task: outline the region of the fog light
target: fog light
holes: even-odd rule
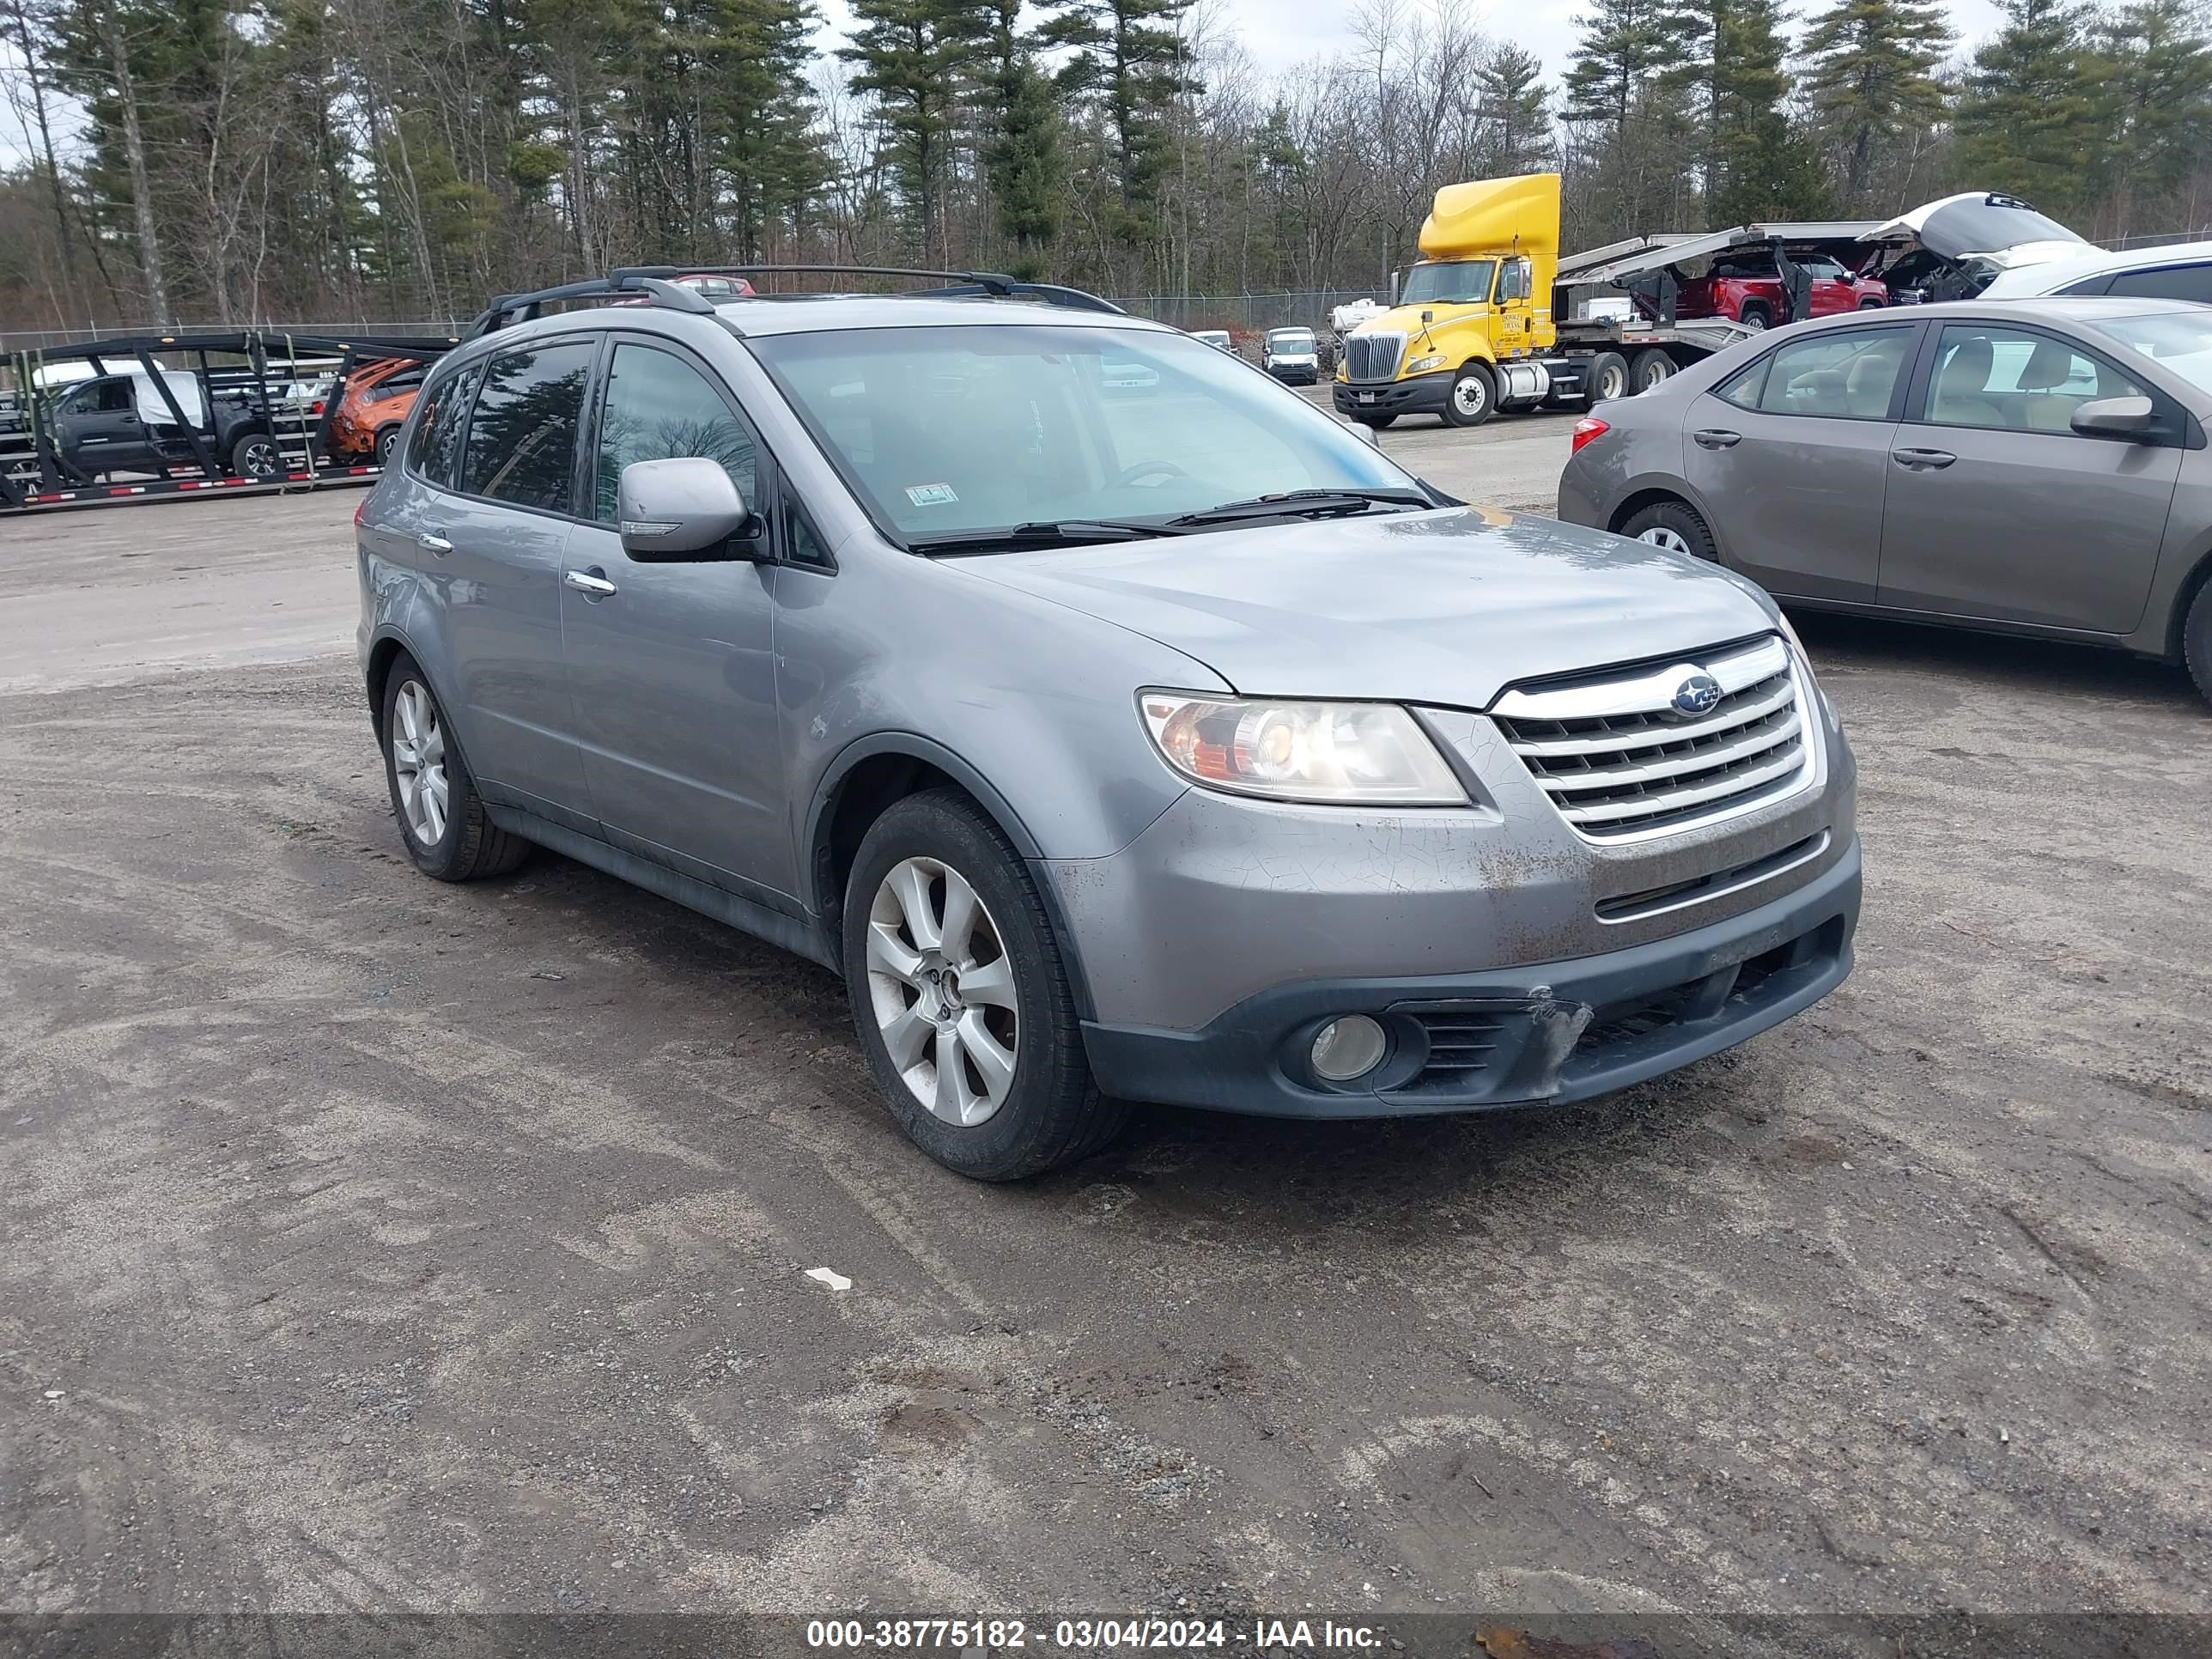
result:
[[[1331,1082],[1348,1082],[1374,1069],[1384,1058],[1387,1044],[1384,1030],[1377,1022],[1364,1014],[1342,1017],[1324,1026],[1314,1039],[1310,1056],[1311,1066],[1318,1076]]]

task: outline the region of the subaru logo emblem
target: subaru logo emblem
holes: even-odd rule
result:
[[[1676,688],[1671,699],[1672,708],[1685,716],[1701,715],[1710,711],[1723,697],[1723,689],[1713,677],[1701,670],[1692,669]]]

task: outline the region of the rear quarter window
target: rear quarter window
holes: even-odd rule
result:
[[[408,455],[408,470],[426,482],[447,489],[456,489],[467,417],[483,377],[484,360],[479,358],[439,380],[422,400]]]

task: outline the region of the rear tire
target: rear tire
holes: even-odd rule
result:
[[[1619,400],[1630,395],[1630,377],[1627,360],[1621,353],[1603,350],[1592,356],[1587,372],[1588,404]]]
[[[240,437],[232,447],[229,457],[232,476],[244,478],[265,479],[276,477],[284,470],[283,457],[274,438],[265,433],[249,433]]]
[[[380,468],[390,467],[400,429],[397,424],[380,429],[375,435],[373,452],[375,464]]]
[[[1630,367],[1630,380],[1633,395],[1640,395],[1663,382],[1675,373],[1676,367],[1672,358],[1664,351],[1655,348],[1648,348],[1637,355]]]
[[[2185,663],[2201,696],[2212,703],[2212,582],[2208,582],[2196,595],[2184,626],[2184,653]]]
[[[1443,417],[1447,424],[1459,428],[1472,428],[1486,422],[1496,410],[1497,396],[1495,378],[1485,365],[1471,362],[1462,368],[1448,392]]]
[[[441,706],[414,659],[402,653],[387,673],[384,691],[382,733],[389,793],[408,856],[418,870],[436,880],[459,882],[507,873],[522,862],[531,849],[530,842],[495,826],[486,811]]]
[[[1879,299],[1865,298],[1859,301],[1856,309],[1863,312],[1884,308],[1884,302]]]
[[[1623,523],[1619,534],[1674,551],[1685,552],[1706,562],[1718,562],[1717,549],[1711,531],[1702,516],[1686,502],[1668,500],[1644,507]]]
[[[997,827],[959,792],[941,788],[897,800],[867,830],[845,890],[842,944],[845,974],[860,1046],[895,1119],[921,1150],[953,1171],[988,1182],[1022,1180],[1089,1155],[1121,1131],[1127,1106],[1101,1097],[1091,1077],[1066,965],[1043,906],[1024,862]]]
[[[1772,326],[1772,318],[1768,307],[1763,301],[1748,301],[1741,307],[1738,320],[1744,327],[1757,331],[1762,331]]]

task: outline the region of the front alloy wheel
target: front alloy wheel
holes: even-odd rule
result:
[[[985,1122],[1000,1110],[1014,1083],[1019,1058],[1020,1025],[1012,963],[988,907],[960,872],[936,859],[909,856],[892,867],[879,883],[869,916],[867,943],[868,1000],[888,1055],[907,1089],[934,1117],[968,1127]]]

